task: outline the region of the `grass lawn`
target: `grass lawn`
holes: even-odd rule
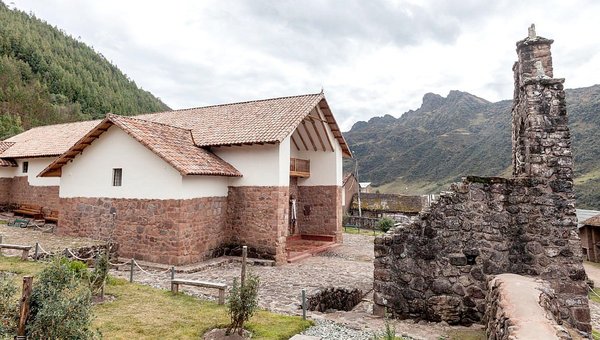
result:
[[[222,327],[228,324],[229,318],[225,306],[220,306],[213,302],[203,301],[191,296],[180,294],[174,295],[167,291],[129,282],[121,279],[110,279],[104,293],[115,297],[115,301],[105,302],[94,306],[94,326],[98,328],[105,339],[186,339],[191,338],[198,339],[200,335],[213,328]],[[253,316],[247,327],[253,334],[253,338],[260,339],[287,339],[312,325],[311,321],[304,321],[299,317],[285,316],[261,310]],[[15,282],[21,285],[22,276],[29,275],[34,275],[42,269],[44,264],[39,262],[24,262],[12,257],[0,257],[0,272],[6,271],[16,273]]]
[[[600,288],[594,288],[593,291],[595,292],[591,292],[591,290],[588,294],[589,299],[598,303],[600,303]]]
[[[378,236],[384,234],[382,231],[378,230],[372,231],[374,230],[368,229],[360,229],[356,227],[344,227],[343,229],[345,233],[352,234],[357,234],[371,236]]]

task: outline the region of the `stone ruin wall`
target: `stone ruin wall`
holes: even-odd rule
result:
[[[488,283],[496,274],[509,273],[538,277],[547,281],[556,293],[560,318],[582,332],[591,332],[587,292],[574,204],[572,161],[565,97],[562,84],[564,80],[552,78],[552,65],[550,51],[551,40],[533,36],[517,43],[519,60],[515,65],[515,95],[513,107],[513,179],[468,177],[461,183],[452,185],[450,192],[443,193],[429,209],[420,213],[417,221],[407,226],[394,229],[375,241],[374,300],[374,313],[382,314],[386,311],[399,318],[419,318],[456,324],[469,324],[481,321],[486,308],[485,298],[488,291]]]

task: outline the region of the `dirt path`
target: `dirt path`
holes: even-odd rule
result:
[[[596,288],[600,287],[600,264],[596,264],[589,262],[584,262],[584,267],[589,279],[594,280]]]
[[[74,237],[58,236],[52,233],[50,228],[46,227],[39,227],[31,226],[24,228],[8,226],[6,223],[14,217],[0,214],[0,236],[2,236],[2,242],[8,244],[29,245],[33,246],[37,242],[46,252],[60,252],[66,248],[75,249],[95,245],[103,244],[104,242],[100,241],[96,241],[88,238]],[[8,250],[3,250],[7,253],[21,254],[19,250],[18,252]]]

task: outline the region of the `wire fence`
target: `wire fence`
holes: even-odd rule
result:
[[[108,245],[106,248],[98,247],[87,249],[87,252],[83,255],[79,253],[80,249],[65,248],[61,251],[50,252],[43,248],[39,242],[35,242],[34,253],[29,255],[30,258],[35,261],[43,261],[58,256],[62,256],[80,261],[85,263],[89,263],[93,260],[97,258],[99,254],[108,252],[110,255],[113,249],[112,245]],[[129,265],[130,277],[130,282],[133,282],[134,272],[137,270],[151,277],[160,277],[166,274],[170,274],[170,279],[174,278],[175,269],[173,266],[169,268],[159,271],[151,271],[144,269],[144,267],[133,258],[130,260],[125,262],[117,263],[111,262],[109,259],[108,263],[112,268],[118,268]],[[2,239],[0,236],[0,244],[2,244]],[[9,245],[4,245],[7,250]],[[2,248],[0,245],[0,251]]]

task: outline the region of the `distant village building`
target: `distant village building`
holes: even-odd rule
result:
[[[360,197],[360,204],[362,217],[375,218],[389,217],[399,221],[405,221],[412,216],[416,216],[427,204],[428,200],[427,196],[414,195],[414,196],[394,194],[370,193],[362,193]],[[358,196],[356,193],[353,197],[349,213],[352,216],[359,216],[359,211]]]
[[[344,177],[342,184],[342,210],[346,215],[349,211],[352,199],[355,194],[358,193],[359,187],[358,182],[354,173],[347,173]]]
[[[62,235],[85,236],[118,242],[120,256],[176,265],[191,263],[239,250],[241,245],[248,245],[250,256],[272,259],[280,263],[289,257],[291,242],[314,235],[336,242],[342,242],[342,158],[352,156],[323,94],[319,93],[141,115],[134,118],[109,114],[101,120],[37,127],[0,142],[0,205],[27,205],[58,217],[57,233]]]
[[[360,192],[363,193],[371,193],[372,188],[371,183],[372,182],[360,182],[359,184],[360,188]]]
[[[582,250],[584,259],[593,262],[600,262],[600,211],[577,209],[576,212],[578,220],[578,228],[581,241]]]

